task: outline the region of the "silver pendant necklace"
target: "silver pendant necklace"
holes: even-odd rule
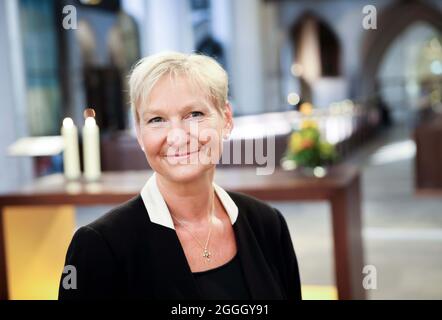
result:
[[[210,251],[208,249],[210,238],[212,230],[214,213],[214,201],[213,203],[213,208],[210,215],[208,216],[210,227],[209,225],[209,230],[207,238],[205,244],[203,245],[184,223],[173,215],[172,216],[194,239],[202,249],[203,250],[202,255],[206,262],[210,262],[210,259],[212,255]]]

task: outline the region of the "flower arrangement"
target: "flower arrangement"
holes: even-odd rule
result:
[[[297,167],[308,168],[313,169],[330,165],[337,160],[337,153],[334,146],[321,138],[321,135],[316,122],[308,117],[301,123],[300,129],[291,133],[288,140],[288,144],[284,159],[283,167],[293,169]],[[304,109],[304,114],[306,114]]]

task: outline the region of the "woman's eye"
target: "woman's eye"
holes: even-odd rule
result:
[[[190,113],[191,117],[198,117],[203,115],[203,113],[199,111],[194,111]]]
[[[154,123],[161,122],[163,119],[159,117],[156,117],[151,119],[147,122],[150,123]]]

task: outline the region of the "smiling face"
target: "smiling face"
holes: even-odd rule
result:
[[[139,144],[143,148],[148,162],[152,169],[165,178],[175,182],[188,182],[199,178],[209,171],[214,169],[222,153],[222,141],[223,135],[228,134],[232,128],[232,115],[230,107],[227,103],[223,116],[201,89],[191,84],[189,80],[184,76],[171,77],[166,74],[156,84],[152,90],[146,102],[138,107],[140,121],[137,125],[137,136]]]

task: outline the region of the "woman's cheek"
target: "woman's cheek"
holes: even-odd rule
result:
[[[166,137],[163,132],[156,131],[152,130],[146,130],[143,135],[143,143],[145,148],[151,156],[152,155],[161,151],[162,145],[166,141]]]

